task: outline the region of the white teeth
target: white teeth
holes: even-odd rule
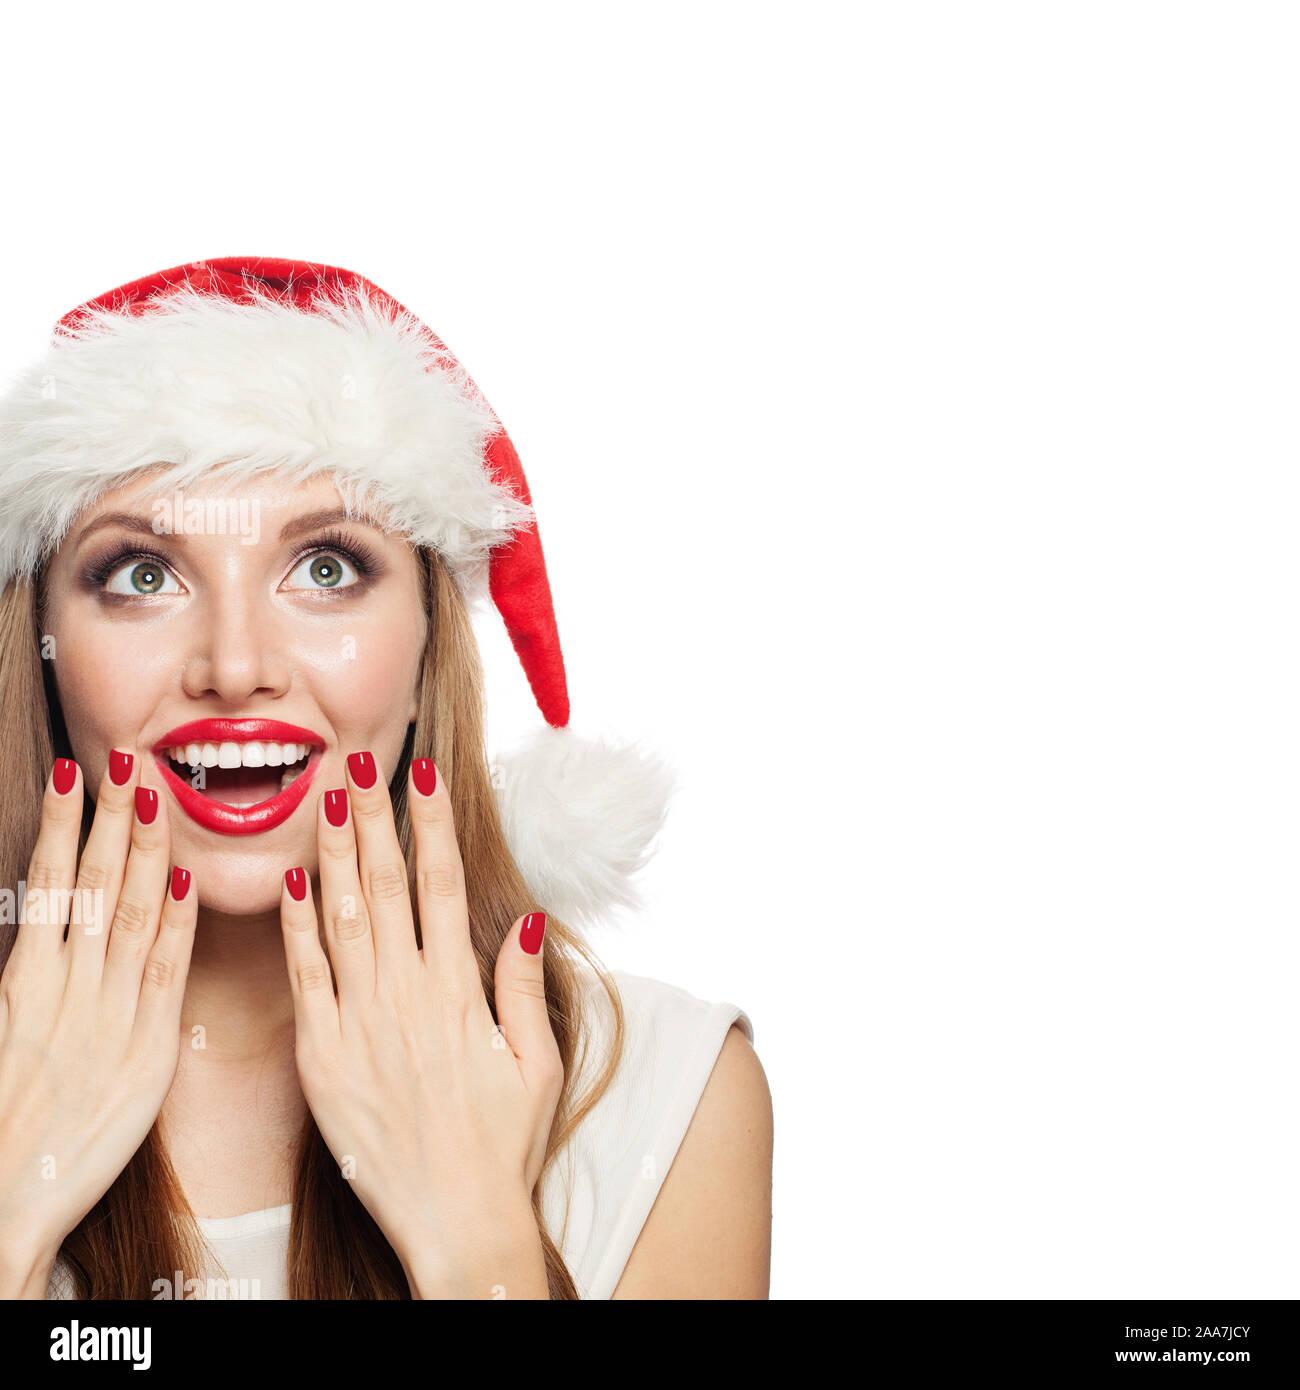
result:
[[[250,767],[256,768],[289,766],[302,761],[310,755],[312,748],[309,744],[270,742],[256,742],[238,743],[227,741],[220,744],[209,743],[174,746],[167,749],[168,756],[176,762],[194,767],[198,766],[227,768]]]
[[[302,769],[298,767],[290,767],[283,773],[280,783],[281,792],[301,774]]]

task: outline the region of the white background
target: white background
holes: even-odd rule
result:
[[[776,1112],[774,1297],[1297,1297],[1296,955],[1297,951],[1296,368],[1300,336],[1295,9],[1270,4],[659,4],[154,6],[12,11],[0,71],[5,157],[3,368],[40,350],[57,315],[110,286],[191,259],[246,253],[320,260],[361,271],[425,319],[468,367],[512,434],[531,480],[569,666],[576,729],[638,737],[672,756],[682,787],[645,883],[647,910],[594,940],[607,962],[742,1005],[752,1017]],[[494,737],[503,742],[540,722],[502,631],[484,626]]]

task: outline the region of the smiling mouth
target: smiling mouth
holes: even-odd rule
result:
[[[154,760],[164,784],[182,813],[202,829],[224,835],[255,835],[270,831],[287,821],[301,806],[324,758],[325,741],[311,729],[274,719],[252,717],[232,719],[211,717],[192,721],[174,728],[153,745]]]
[[[210,800],[237,809],[252,807],[272,799],[285,790],[306,771],[315,749],[312,744],[274,741],[250,741],[246,742],[197,743],[160,749],[159,754],[173,775]]]

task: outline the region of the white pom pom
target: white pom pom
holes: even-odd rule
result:
[[[673,785],[672,772],[660,757],[633,746],[584,739],[566,730],[545,726],[494,764],[493,776],[503,828],[517,866],[537,898],[537,905],[571,926],[594,926],[618,909],[641,906],[632,878],[650,857],[652,841],[662,826]]]

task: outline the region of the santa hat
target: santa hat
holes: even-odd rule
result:
[[[503,826],[516,862],[542,907],[573,924],[589,924],[638,901],[632,881],[662,823],[672,778],[663,761],[632,746],[579,739],[569,731],[569,696],[545,563],[527,482],[514,446],[484,397],[446,346],[404,307],[359,274],[321,264],[262,257],[227,257],[179,266],[112,289],[63,316],[45,358],[26,370],[0,402],[0,591],[16,576],[29,576],[57,548],[82,510],[138,473],[164,466],[159,482],[171,493],[213,477],[232,483],[270,471],[295,482],[328,475],[348,505],[381,517],[388,528],[438,552],[471,604],[488,592],[500,613],[546,724],[520,748],[495,760],[494,779]]]

